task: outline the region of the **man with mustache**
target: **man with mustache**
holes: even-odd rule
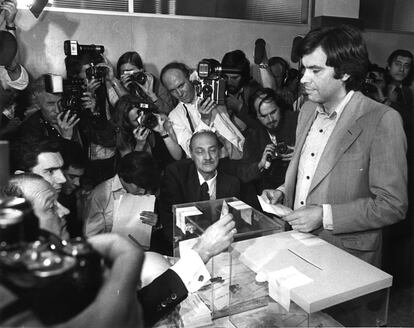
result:
[[[167,167],[161,188],[160,201],[160,218],[162,227],[157,238],[160,243],[156,248],[163,253],[172,253],[173,222],[172,211],[172,205],[193,202],[218,199],[229,197],[239,197],[240,191],[240,183],[238,178],[229,175],[222,172],[219,167],[220,141],[214,132],[208,130],[204,130],[195,133],[191,138],[189,146],[191,154],[191,159],[187,159],[173,163]]]
[[[382,228],[404,219],[407,208],[407,182],[406,141],[401,118],[398,112],[365,96],[357,90],[368,64],[368,56],[365,44],[359,31],[347,26],[327,28],[315,29],[309,32],[302,42],[300,49],[303,71],[301,80],[309,100],[301,108],[298,120],[295,150],[287,171],[284,186],[275,190],[264,190],[263,195],[272,203],[282,202],[295,211],[283,217],[293,229],[302,232],[310,232],[356,256],[378,267],[381,262]]]
[[[258,122],[260,122],[260,127],[253,129],[249,129],[247,133],[243,151],[243,160],[250,163],[259,162],[260,178],[255,181],[256,194],[260,194],[263,189],[275,188],[283,184],[287,168],[292,157],[295,140],[295,133],[297,122],[298,112],[294,112],[290,110],[290,106],[285,102],[281,95],[276,94],[275,91],[269,88],[260,88],[251,96],[250,100],[251,108],[254,108]]]

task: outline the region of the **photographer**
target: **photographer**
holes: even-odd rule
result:
[[[123,156],[133,151],[145,151],[151,154],[158,163],[162,170],[171,162],[181,159],[183,153],[181,147],[178,145],[174,131],[166,115],[153,112],[148,104],[142,101],[137,97],[131,95],[127,95],[120,98],[116,105],[113,122],[116,127],[116,146],[121,156]]]
[[[54,92],[46,87],[46,83],[47,75],[45,74],[38,78],[31,86],[31,92],[34,105],[40,109],[28,117],[20,126],[18,139],[21,141],[25,141],[33,139],[45,139],[43,138],[57,139],[62,138],[79,142],[81,142],[81,137],[77,128],[80,118],[75,114],[63,110],[61,104],[62,92]]]
[[[256,120],[252,119],[255,116],[252,108],[249,108],[249,97],[261,86],[254,80],[253,80],[250,74],[250,63],[243,52],[240,50],[235,50],[225,54],[222,59],[221,66],[227,69],[237,69],[242,73],[225,73],[227,94],[226,99],[226,106],[231,118],[243,133],[249,126],[254,128],[258,126]]]
[[[0,26],[4,25],[5,31],[0,30],[0,139],[6,139],[13,140],[16,136],[21,120],[16,109],[18,107],[16,99],[19,93],[27,87],[29,80],[28,74],[24,67],[18,63],[18,44],[16,38],[16,32],[15,18],[17,13],[16,0],[10,0],[8,1],[1,1],[0,6]]]
[[[261,193],[263,189],[275,188],[284,182],[285,174],[293,153],[295,141],[295,133],[297,122],[298,112],[293,112],[289,110],[290,106],[286,103],[282,97],[273,90],[269,88],[260,88],[254,93],[250,99],[251,107],[255,110],[257,118],[262,127],[255,129],[249,129],[243,151],[243,160],[249,163],[258,162],[261,170],[261,178],[255,181],[257,195]]]
[[[193,133],[201,130],[214,130],[217,135],[224,146],[221,150],[220,157],[228,157],[232,159],[240,159],[242,156],[244,137],[230,119],[225,106],[219,105],[212,100],[211,97],[200,97],[197,92],[194,83],[190,79],[191,71],[184,63],[173,62],[168,64],[162,69],[160,77],[163,84],[173,97],[177,99],[179,103],[171,112],[169,116],[179,144],[189,158],[191,155],[189,145],[191,137]]]
[[[29,80],[27,72],[22,65],[21,66],[18,62],[17,48],[16,51],[11,61],[4,62],[1,59],[0,68],[0,76],[1,86],[5,89],[10,89],[22,90],[26,88],[28,84]],[[6,1],[2,1],[0,5],[0,27],[5,21],[5,29],[15,37],[16,37],[16,29],[15,20],[17,13],[17,0],[8,0]],[[10,48],[8,49],[1,49],[2,52],[12,51],[12,45],[8,44],[2,44],[2,48]]]
[[[80,124],[82,134],[84,150],[87,152],[89,161],[86,170],[85,176],[87,183],[93,187],[112,176],[114,174],[115,160],[115,129],[110,120],[113,110],[109,99],[118,97],[118,93],[122,95],[125,91],[119,81],[115,78],[112,67],[106,63],[104,57],[97,51],[84,51],[75,56],[68,55],[65,60],[66,67],[69,83],[77,84],[80,78],[84,86],[81,101],[82,110],[81,108],[82,117]],[[79,97],[78,92],[69,97],[75,98]]]
[[[63,328],[77,328],[98,327],[102,328],[123,327],[144,327],[143,316],[136,290],[139,281],[144,255],[143,251],[116,234],[93,236],[88,241],[92,246],[104,259],[106,264],[104,270],[105,279],[95,299],[81,312],[69,320],[53,326]],[[1,327],[42,327],[51,326],[42,323],[18,297],[7,288],[0,283],[0,308],[1,313],[0,322]]]
[[[172,98],[168,92],[156,77],[144,70],[142,59],[137,52],[126,52],[118,59],[117,68],[118,75],[124,87],[133,95],[143,99],[144,101],[155,105],[158,110],[158,112],[163,113],[168,115],[175,105]]]
[[[368,72],[361,86],[361,91],[367,96],[379,102],[385,102],[386,100],[384,95],[386,83],[385,80],[385,69],[381,67],[376,64],[370,64],[369,69],[368,67]]]

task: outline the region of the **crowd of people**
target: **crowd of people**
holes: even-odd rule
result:
[[[237,197],[260,211],[256,195],[261,195],[271,203],[282,202],[295,211],[283,218],[291,228],[303,232],[311,232],[376,266],[381,265],[381,228],[405,219],[407,209],[407,137],[412,127],[413,98],[410,90],[413,56],[408,50],[396,50],[389,57],[385,68],[370,64],[365,44],[359,32],[348,26],[313,30],[305,36],[298,51],[301,61],[300,71],[290,68],[288,62],[280,57],[267,58],[263,43],[256,43],[255,60],[262,79],[256,82],[251,75],[251,64],[241,49],[224,53],[221,61],[208,59],[213,66],[229,69],[217,78],[225,81],[226,91],[224,102],[202,94],[199,85],[206,81],[184,63],[174,61],[163,67],[159,77],[147,72],[139,54],[133,50],[123,53],[114,68],[101,52],[85,51],[65,59],[67,76],[60,89],[53,86],[56,76],[47,73],[33,80],[19,61],[18,42],[15,31],[16,0],[0,4],[4,30],[0,31],[1,54],[0,71],[0,138],[10,142],[11,175],[8,185],[3,190],[3,196],[25,197],[31,204],[42,228],[62,238],[88,237],[94,247],[111,262],[108,279],[91,308],[66,324],[73,326],[95,323],[100,327],[122,322],[126,324],[154,323],[171,310],[190,293],[202,287],[210,278],[204,264],[229,246],[236,232],[231,215],[225,216],[206,230],[192,250],[175,265],[155,273],[156,262],[164,263],[161,255],[173,255],[173,205],[229,197]],[[151,240],[144,265],[142,250],[111,233],[117,220],[120,198],[127,194],[138,196],[155,195],[154,209],[140,213],[142,222],[152,227]],[[135,277],[142,267],[141,281],[151,281],[138,289],[138,298],[134,296],[140,277]],[[109,310],[104,316],[95,318],[93,311],[100,308]],[[121,299],[129,304],[123,308],[115,302]],[[115,297],[113,288],[127,291]],[[127,289],[135,284],[133,291]]]

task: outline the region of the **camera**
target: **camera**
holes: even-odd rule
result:
[[[266,157],[265,169],[268,169],[270,166],[273,160],[276,160],[281,158],[281,155],[289,153],[289,149],[285,143],[286,142],[278,142],[275,147],[275,150],[273,154],[268,154]]]
[[[199,77],[201,81],[196,84],[195,85],[197,96],[203,98],[201,99],[211,98],[216,104],[221,105],[225,104],[226,88],[226,81],[222,74],[226,73],[241,74],[241,71],[236,69],[227,69],[220,66],[219,64],[212,60],[203,60],[198,63],[197,72]]]
[[[83,53],[91,53],[100,54],[104,53],[105,49],[104,46],[91,44],[92,45],[80,45],[77,41],[71,40],[68,40],[64,41],[64,52],[66,56],[77,56]]]
[[[83,113],[82,100],[83,93],[85,92],[85,87],[83,79],[71,78],[73,79],[68,79],[63,81],[63,92],[61,102],[62,107],[64,111],[69,111],[79,116]]]
[[[147,75],[143,71],[137,72],[132,71],[134,70],[127,70],[122,74],[126,75],[130,75],[131,77],[131,81],[139,83],[140,85],[144,85],[146,83],[147,79]]]
[[[54,324],[66,321],[84,310],[95,298],[102,284],[103,270],[103,263],[101,257],[86,240],[79,238],[68,241],[63,240],[49,232],[41,230],[28,202],[22,198],[11,197],[0,199],[0,279],[1,283],[17,296],[44,324]],[[37,224],[34,230],[28,230]]]
[[[226,83],[224,79],[216,78],[218,79],[203,79],[200,83],[195,85],[197,96],[203,98],[201,99],[211,98],[216,104],[221,105],[225,104],[226,88]]]
[[[108,70],[106,67],[98,66],[93,65],[93,62],[90,67],[85,70],[86,76],[88,80],[90,80],[94,79],[99,80],[101,84],[105,84],[105,80]]]
[[[142,102],[138,105],[139,112],[139,116],[137,119],[137,121],[139,125],[152,130],[154,128],[158,125],[158,118],[154,113],[152,106],[151,107],[148,103]]]
[[[362,84],[362,92],[365,94],[369,94],[374,93],[378,90],[377,89],[375,85],[378,81],[378,80],[376,76],[373,72],[368,72]]]

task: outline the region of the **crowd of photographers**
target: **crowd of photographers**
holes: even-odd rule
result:
[[[298,110],[307,97],[300,91],[300,71],[290,67],[287,61],[280,57],[267,58],[264,40],[256,41],[254,62],[261,76],[260,82],[252,79],[250,62],[240,49],[224,54],[221,62],[214,59],[202,59],[194,71],[183,63],[172,61],[162,69],[159,78],[145,71],[145,66],[138,52],[130,51],[122,54],[114,66],[106,59],[104,46],[82,45],[75,41],[64,41],[66,77],[47,73],[29,81],[29,74],[19,62],[18,45],[15,33],[16,1],[1,3],[0,26],[4,25],[4,30],[0,31],[0,77],[1,139],[8,140],[11,146],[11,180],[5,191],[8,195],[25,197],[31,204],[40,221],[40,227],[66,239],[112,232],[114,207],[119,194],[128,193],[135,195],[153,194],[157,199],[154,210],[142,214],[144,224],[152,225],[153,235],[151,249],[170,255],[172,250],[163,248],[157,239],[163,226],[157,207],[170,201],[162,190],[171,187],[163,185],[166,168],[176,162],[194,160],[198,169],[194,147],[196,133],[209,130],[217,136],[218,158],[228,160],[227,165],[218,165],[207,154],[204,165],[215,165],[213,169],[234,176],[240,183],[240,198],[260,210],[256,197],[264,189],[275,188],[283,183],[286,170],[294,149]],[[413,99],[410,88],[413,56],[408,50],[396,50],[389,56],[385,69],[373,64],[361,88],[365,94],[396,109],[401,114],[408,136],[412,126]],[[124,263],[131,260],[136,268],[141,268],[142,254],[120,240],[105,241],[96,236],[91,242],[105,258],[114,260],[117,252],[127,251],[134,255],[118,261]],[[226,222],[214,228],[224,236],[222,240],[212,242],[208,232],[198,255],[206,263],[202,253],[208,248],[209,257],[225,248],[232,241],[233,226]],[[118,290],[136,278],[129,272],[121,272],[114,264],[111,283]],[[78,319],[71,323],[76,326],[86,319]],[[168,298],[170,303],[178,297],[174,293]],[[143,304],[146,311],[153,305]],[[122,308],[119,317],[128,311]],[[139,319],[125,315],[134,322]],[[124,275],[125,280],[113,278]],[[183,282],[187,289],[191,282]],[[210,193],[210,200],[217,196]],[[128,308],[136,304],[131,301]],[[188,202],[195,199],[182,199]]]

